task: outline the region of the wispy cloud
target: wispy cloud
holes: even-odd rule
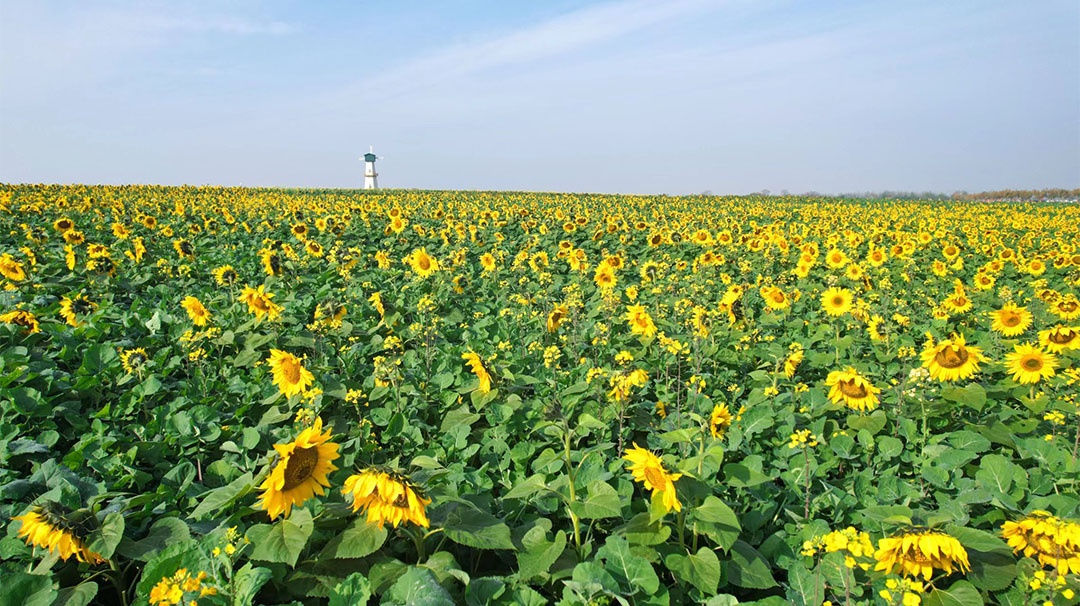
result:
[[[675,19],[718,8],[725,3],[721,0],[625,0],[578,10],[526,28],[482,40],[445,47],[379,74],[363,83],[364,90],[393,94],[459,78],[481,71],[518,65],[568,54],[608,42]]]

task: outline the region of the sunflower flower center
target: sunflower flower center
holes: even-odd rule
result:
[[[644,473],[645,477],[648,482],[654,489],[658,489],[664,486],[666,482],[666,477],[663,470],[653,466],[645,467]]]
[[[289,457],[284,474],[284,481],[283,490],[290,490],[300,485],[310,477],[319,460],[318,447],[311,447],[309,448],[297,448]]]
[[[1066,345],[1072,342],[1078,333],[1067,331],[1056,331],[1050,333],[1048,336],[1048,341],[1058,345]]]
[[[1021,364],[1024,369],[1031,372],[1036,372],[1041,370],[1043,366],[1043,362],[1041,358],[1035,357],[1026,357],[1022,360]]]
[[[1002,325],[1008,327],[1014,327],[1020,324],[1021,320],[1019,314],[1011,311],[1002,311],[999,318]]]
[[[864,385],[858,383],[854,380],[842,380],[838,382],[838,389],[845,395],[852,398],[859,399],[865,398],[868,394],[868,393]]]
[[[297,363],[290,360],[283,360],[281,364],[281,369],[285,377],[290,384],[294,384],[299,383],[301,376],[301,366]]]
[[[964,365],[970,357],[965,347],[945,347],[935,355],[934,360],[941,367],[949,369],[958,368]]]

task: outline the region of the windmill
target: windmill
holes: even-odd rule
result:
[[[369,153],[364,154],[362,158],[365,162],[364,183],[364,189],[378,189],[377,178],[378,174],[375,170],[375,161],[378,159],[383,159],[383,157],[374,155],[373,146],[369,146]]]

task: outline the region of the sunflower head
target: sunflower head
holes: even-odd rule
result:
[[[956,538],[945,533],[933,530],[912,530],[901,534],[880,539],[874,556],[877,561],[876,570],[882,570],[889,574],[896,573],[906,577],[917,577],[921,575],[926,581],[931,580],[935,570],[942,570],[946,575],[958,571],[964,573],[971,569],[966,550]]]
[[[17,536],[25,539],[28,545],[45,548],[65,561],[74,556],[79,562],[98,563],[105,561],[101,555],[86,548],[86,538],[97,524],[93,514],[86,510],[72,511],[58,503],[46,502],[35,507],[28,513],[12,518],[22,523]]]
[[[922,365],[929,370],[932,378],[941,381],[954,381],[967,378],[975,374],[979,369],[979,363],[988,361],[980,348],[966,344],[963,335],[954,334],[951,338],[940,341],[935,345],[931,340],[921,353]]]
[[[1057,357],[1053,354],[1046,352],[1034,344],[1026,343],[1013,346],[1015,351],[1006,355],[1006,370],[1012,374],[1013,380],[1021,384],[1034,384],[1045,378],[1054,377],[1057,364]]]
[[[329,429],[324,432],[321,418],[316,418],[312,426],[305,429],[291,442],[273,445],[278,458],[266,480],[259,486],[262,491],[257,507],[267,510],[271,520],[281,515],[288,517],[293,506],[301,505],[314,495],[322,495],[330,484],[326,476],[338,468],[331,463],[340,457],[338,444],[331,441],[331,433]]]
[[[353,511],[365,510],[368,524],[373,524],[381,528],[388,522],[395,528],[407,521],[427,529],[430,525],[425,509],[432,501],[425,496],[422,490],[406,476],[390,470],[375,467],[365,469],[347,478],[344,484],[342,494],[351,495]]]

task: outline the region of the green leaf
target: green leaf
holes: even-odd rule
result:
[[[236,501],[251,491],[253,487],[253,476],[249,471],[226,485],[209,491],[203,495],[200,503],[189,515],[190,519],[197,520],[221,517],[225,510]]]
[[[123,515],[117,511],[107,515],[100,528],[91,533],[88,548],[107,559],[111,558],[123,537],[125,523]]]
[[[53,586],[52,576],[27,574],[27,573],[16,572],[14,573],[5,573],[4,586],[0,594],[0,606],[50,606],[57,597],[57,593]]]
[[[386,593],[380,603],[384,606],[454,606],[454,602],[449,593],[440,585],[432,572],[426,568],[410,567]]]
[[[670,536],[672,532],[670,526],[663,524],[659,521],[652,521],[647,511],[634,516],[623,528],[623,534],[631,545],[658,545],[664,543]]]
[[[614,576],[616,580],[628,587],[633,594],[640,590],[646,595],[650,595],[656,592],[659,586],[659,579],[650,563],[645,558],[632,554],[628,542],[623,537],[610,536],[603,547],[597,551],[596,557],[605,561],[604,568]]]
[[[1021,468],[1012,463],[1004,455],[994,454],[989,454],[982,457],[975,479],[978,484],[989,490],[1006,495],[1013,485],[1015,475],[1026,473]]]
[[[723,466],[723,471],[727,483],[734,487],[743,488],[747,488],[771,481],[769,477],[740,463],[731,463]]]
[[[971,451],[980,454],[984,452],[990,448],[991,444],[989,440],[977,433],[967,430],[962,430],[950,433],[947,439],[954,448]]]
[[[726,574],[728,582],[740,587],[755,589],[766,589],[777,585],[768,563],[760,553],[749,544],[741,540],[735,542],[730,553],[731,559],[727,567]]]
[[[987,398],[985,389],[979,383],[969,383],[965,387],[961,388],[950,386],[946,386],[942,388],[941,393],[942,398],[948,401],[954,402],[973,409],[976,411],[981,411],[986,402]]]
[[[788,574],[789,586],[795,592],[798,599],[792,601],[798,606],[820,606],[826,594],[826,579],[822,574],[807,569],[800,564],[796,563],[789,570]]]
[[[489,513],[477,510],[466,506],[456,505],[449,513],[443,525],[444,532],[449,539],[460,544],[481,549],[500,549],[515,550],[514,544],[511,540],[509,527]]]
[[[621,517],[621,503],[617,491],[604,481],[596,480],[588,485],[586,498],[582,501],[573,503],[574,510],[581,519],[599,519]]]
[[[506,583],[503,579],[496,577],[483,577],[481,578],[473,579],[466,588],[465,597],[467,606],[486,606],[505,593],[506,589]]]
[[[361,558],[376,552],[385,542],[388,536],[388,531],[373,524],[368,524],[365,517],[358,517],[345,529],[334,536],[319,555],[319,559],[338,559]]]
[[[91,603],[98,593],[99,588],[96,582],[89,581],[70,587],[60,589],[52,605],[53,606],[86,606]]]
[[[351,574],[333,588],[329,596],[329,606],[365,606],[372,595],[371,586],[367,578],[360,571]]]
[[[265,583],[270,579],[272,575],[269,569],[261,567],[253,567],[249,561],[235,574],[233,584],[235,591],[232,597],[232,606],[251,606],[258,592]],[[330,602],[333,603],[333,597]]]
[[[251,559],[260,561],[284,563],[294,567],[313,530],[314,526],[311,515],[306,508],[294,508],[290,517],[271,525],[264,524],[256,525],[248,530],[247,536],[253,545]]]
[[[969,581],[959,580],[947,589],[936,589],[923,595],[922,606],[982,606],[984,601],[976,588]]]
[[[503,497],[505,499],[526,499],[537,493],[547,489],[545,477],[541,474],[535,474],[514,485]]]
[[[877,409],[871,415],[853,414],[847,415],[847,426],[854,431],[865,430],[872,434],[876,434],[882,430],[887,423],[887,417],[883,410]]]
[[[178,542],[185,541],[190,538],[190,530],[187,524],[178,518],[172,517],[157,519],[151,527],[147,536],[139,541],[123,540],[117,548],[118,553],[128,558],[145,562],[152,558],[158,551],[171,544]]]
[[[721,569],[719,560],[715,552],[706,547],[701,547],[696,554],[685,555],[680,553],[669,554],[665,559],[665,563],[669,570],[673,572],[677,578],[690,583],[704,594],[709,595],[715,593],[721,577]]]
[[[556,533],[553,541],[547,540],[547,528],[540,526],[534,526],[522,538],[522,551],[517,552],[518,572],[519,578],[524,581],[545,576],[552,565],[564,551],[567,543],[566,531],[560,530]]]
[[[702,504],[691,511],[695,523],[692,528],[705,534],[726,551],[730,549],[741,533],[741,526],[734,511],[718,498],[710,495]]]

